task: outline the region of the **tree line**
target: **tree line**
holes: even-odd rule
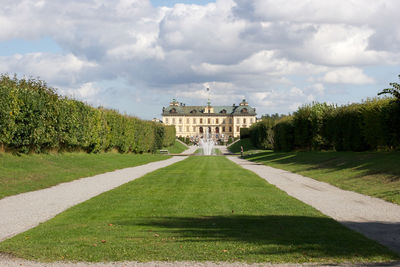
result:
[[[133,153],[153,152],[160,148],[172,145],[175,141],[175,127],[142,120],[136,117],[121,114],[117,111],[100,107],[96,108],[77,100],[58,95],[55,90],[39,79],[20,79],[6,75],[0,75],[0,145],[3,149],[22,153],[54,151],[73,151],[82,150],[88,152],[96,152],[116,150],[122,153],[134,152]]]
[[[304,105],[291,115],[280,115],[264,116],[262,120],[253,125],[248,129],[241,129],[241,138],[249,137],[255,147],[263,149],[273,149],[279,151],[306,150],[364,151],[369,150],[400,150],[400,85],[396,83],[391,83],[392,88],[385,89],[379,94],[392,94],[391,98],[378,98],[368,99],[360,103],[356,103],[340,106],[323,103],[315,103]]]

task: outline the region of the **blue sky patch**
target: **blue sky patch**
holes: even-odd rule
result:
[[[11,56],[17,54],[23,54],[39,52],[54,53],[58,53],[62,51],[61,47],[51,38],[46,37],[41,39],[36,40],[32,40],[14,39],[0,42],[0,56]]]

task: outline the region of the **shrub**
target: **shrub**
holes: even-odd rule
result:
[[[274,135],[274,150],[279,151],[290,151],[294,149],[294,132],[293,117],[289,116],[279,120],[276,124],[273,129]]]
[[[248,128],[240,128],[240,139],[249,138],[250,136],[250,129]]]
[[[24,153],[33,152],[37,153],[51,150],[83,150],[94,153],[116,149],[122,153],[133,152],[139,153],[155,151],[165,145],[172,145],[175,139],[175,128],[173,127],[142,120],[137,118],[120,114],[116,111],[102,108],[94,108],[80,101],[58,96],[54,90],[46,85],[43,81],[32,79],[18,79],[4,75],[0,77],[0,144],[9,149]]]
[[[331,113],[333,107],[325,103],[313,103],[313,104],[300,107],[293,115],[294,139],[294,143],[295,147],[299,149],[316,150],[325,149],[331,146],[328,141],[323,134],[323,126],[327,116]]]
[[[273,128],[275,123],[275,119],[268,117],[269,118],[264,118],[260,121],[256,123],[251,126],[249,132],[251,141],[253,146],[258,148],[265,149],[273,149],[274,141],[274,135]]]

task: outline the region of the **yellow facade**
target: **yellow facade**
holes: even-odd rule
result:
[[[171,103],[169,107],[163,109],[162,118],[162,122],[167,125],[175,125],[177,137],[182,136],[182,137],[199,138],[203,137],[207,132],[210,133],[213,138],[225,140],[231,137],[240,137],[240,128],[247,128],[256,122],[256,118],[255,109],[248,106],[247,102],[243,101],[238,106],[234,105],[230,107],[226,106],[213,106],[209,105],[201,107],[202,106],[187,106],[174,100]]]

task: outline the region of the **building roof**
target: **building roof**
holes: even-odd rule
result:
[[[213,116],[227,114],[227,115],[250,116],[256,116],[256,109],[251,107],[247,105],[247,102],[243,101],[240,105],[224,106],[210,106],[215,111],[212,113],[206,113],[205,110],[207,106],[187,106],[181,103],[177,104],[176,100],[172,102],[171,101],[171,105],[163,108],[162,116]]]

